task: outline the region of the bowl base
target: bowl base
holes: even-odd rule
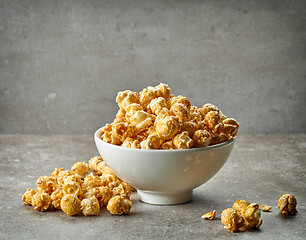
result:
[[[151,204],[158,205],[168,205],[181,204],[190,201],[192,197],[193,191],[194,190],[190,190],[185,192],[176,192],[172,193],[166,192],[153,191],[137,190],[138,196],[139,197],[140,201]]]

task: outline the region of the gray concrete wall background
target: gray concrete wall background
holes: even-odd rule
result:
[[[193,105],[200,106],[208,102],[214,103],[227,115],[236,118],[241,124],[240,131],[250,133],[289,132],[294,133],[305,132],[306,126],[306,1],[133,1],[24,1],[20,0],[10,1],[0,0],[0,134],[44,134],[71,133],[83,134],[92,133],[99,127],[112,120],[117,110],[115,98],[118,91],[128,89],[138,92],[149,85],[153,86],[161,82],[169,84],[174,94],[181,94],[189,97]]]

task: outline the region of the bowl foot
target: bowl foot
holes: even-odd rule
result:
[[[141,190],[137,190],[138,196],[141,201],[147,203],[157,205],[171,205],[184,203],[190,201],[192,197],[193,191],[194,190],[190,190],[185,192],[181,192],[177,193],[178,192],[172,193],[167,192],[149,191]]]

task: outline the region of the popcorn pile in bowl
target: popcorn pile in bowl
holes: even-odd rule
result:
[[[225,142],[235,137],[238,131],[239,124],[234,118],[228,118],[214,105],[209,103],[205,104],[200,108],[192,106],[188,98],[180,95],[176,96],[171,94],[171,90],[167,84],[161,83],[157,86],[153,87],[150,86],[144,89],[139,93],[128,90],[122,91],[117,94],[116,102],[118,103],[119,109],[113,122],[104,126],[101,131],[101,139],[106,142],[124,147],[143,149],[185,149],[203,147],[220,143]]]
[[[76,162],[71,168],[71,170],[67,170],[55,168],[51,175],[38,178],[36,182],[37,190],[29,188],[27,189],[22,198],[25,205],[32,205],[35,210],[40,211],[45,211],[51,208],[59,209],[71,216],[82,212],[84,216],[99,215],[101,207],[105,206],[112,215],[128,214],[130,211],[132,203],[130,199],[131,192],[135,189],[126,183],[120,180],[106,164],[101,157],[95,156],[89,160],[88,164],[84,162]]]

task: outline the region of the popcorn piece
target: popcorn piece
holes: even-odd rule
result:
[[[77,196],[79,196],[81,193],[81,187],[79,183],[71,181],[71,182],[64,183],[62,187],[62,188],[66,195],[67,194],[73,194]]]
[[[132,136],[132,127],[129,123],[120,121],[122,122],[120,122],[113,124],[112,129],[112,135],[118,139],[122,142],[127,138],[131,136]]]
[[[181,132],[186,131],[188,132],[190,138],[192,138],[194,133],[195,133],[196,129],[196,123],[195,123],[191,121],[186,121],[188,122],[182,122],[180,126],[180,130]]]
[[[58,178],[58,174],[62,171],[64,171],[64,169],[62,168],[57,169],[59,168],[55,168],[53,172],[51,173],[51,177],[54,177],[56,180]]]
[[[120,179],[114,174],[110,173],[104,172],[101,177],[101,181],[105,182],[104,183],[103,185],[109,187],[111,190],[116,187],[120,185],[121,183]]]
[[[148,87],[142,90],[139,94],[139,103],[144,107],[146,107],[151,101],[152,100],[155,98],[156,98],[155,89],[153,87],[149,86]]]
[[[232,208],[233,208],[237,210],[243,215],[247,208],[250,204],[247,200],[236,200],[235,203],[234,203]]]
[[[152,99],[150,103],[149,104],[149,108],[150,108],[152,113],[156,115],[158,115],[158,114],[163,108],[167,108],[167,103],[165,99],[166,98],[161,97],[157,97],[159,98]]]
[[[133,127],[135,127],[136,131],[139,131],[143,129],[147,128],[153,125],[155,119],[155,115],[150,114],[142,110],[138,110],[140,111],[136,111],[130,118],[130,122]]]
[[[64,182],[64,180],[67,176],[74,175],[70,170],[61,170],[63,171],[59,171],[57,178],[57,183],[60,187]]]
[[[261,215],[261,211],[258,204],[256,203],[251,203],[253,204],[248,205],[245,210],[243,214],[243,218],[244,218],[246,224],[254,228],[258,228],[261,226],[262,222]]]
[[[185,131],[181,133],[176,135],[173,139],[173,145],[174,145],[176,149],[187,149],[191,148],[193,144],[193,140],[189,137],[189,135],[187,131]]]
[[[90,169],[88,164],[84,162],[76,162],[76,164],[75,162],[71,168],[71,172],[74,172],[72,173],[77,174],[84,177],[87,173],[88,175],[89,169]]]
[[[200,114],[201,113],[203,118],[205,117],[207,113],[211,111],[215,111],[220,113],[221,112],[215,105],[210,103],[205,103],[207,104],[204,104],[200,110]]]
[[[190,121],[195,122],[193,123],[199,124],[203,119],[199,108],[195,106],[191,106],[190,109],[190,114],[189,112],[190,117]]]
[[[60,203],[61,208],[66,214],[71,216],[77,214],[80,210],[81,201],[80,201],[76,195],[72,194],[65,194],[61,200],[61,205]]]
[[[242,227],[244,224],[244,220],[240,213],[236,209],[228,208],[229,209],[225,209],[221,214],[221,222],[225,225],[224,228],[234,232],[238,231],[240,227]]]
[[[154,88],[156,97],[163,97],[164,99],[168,99],[170,96],[171,90],[170,88],[167,84],[161,83],[159,85]]]
[[[41,192],[37,192],[33,195],[32,200],[32,206],[33,206],[35,210],[42,211],[46,211],[49,207],[51,203],[51,201],[50,197],[47,193]]]
[[[117,94],[116,102],[117,102],[120,108],[125,109],[126,109],[127,106],[133,103],[138,103],[138,93],[130,91],[131,90],[124,90],[126,91],[122,91]]]
[[[109,210],[112,215],[116,215],[127,214],[131,211],[130,210],[132,202],[130,200],[123,198],[125,197],[119,196],[113,196],[109,201],[107,205],[107,210]]]
[[[261,205],[263,213],[264,212],[268,212],[273,208],[271,206],[263,205]]]
[[[131,188],[127,183],[123,182],[119,185],[119,186],[114,188],[113,191],[113,196],[115,196],[119,195],[123,197],[128,199],[128,197],[129,199],[132,191]]]
[[[129,122],[130,120],[130,118],[138,111],[144,110],[142,106],[140,104],[136,103],[131,103],[133,104],[128,105],[126,109],[125,119],[126,118]]]
[[[206,130],[198,130],[194,132],[193,137],[194,146],[197,147],[204,147],[210,145],[212,138],[210,133]]]
[[[92,173],[90,174],[85,177],[83,182],[81,186],[83,188],[81,189],[86,189],[90,188],[99,187],[103,185],[101,178],[98,176],[94,176]]]
[[[37,189],[39,192],[43,192],[48,194],[50,195],[57,187],[56,179],[52,177],[48,176],[42,176],[36,181]]]
[[[215,219],[216,210],[214,210],[214,211],[206,213],[207,214],[202,215],[202,219],[211,220]]]
[[[142,141],[140,144],[142,149],[159,149],[162,143],[162,141],[159,136],[156,135],[158,134],[152,134],[148,136],[146,140]]]
[[[161,149],[168,150],[166,149],[170,150],[175,149],[175,147],[172,140],[171,140],[164,142],[161,147]]]
[[[283,194],[278,200],[277,204],[279,209],[283,215],[294,215],[298,213],[297,208],[296,210],[297,202],[297,201],[295,197],[291,194]]]
[[[98,199],[95,196],[91,196],[93,197],[87,199],[83,199],[81,202],[80,209],[81,207],[82,212],[85,216],[94,215],[99,215],[100,211],[100,207]]]
[[[104,168],[107,166],[103,159],[99,156],[96,156],[92,158],[89,161],[89,165],[90,169],[91,169],[97,173],[97,175],[102,175],[103,171],[104,173]]]
[[[177,116],[180,121],[180,122],[184,122],[189,120],[190,116],[190,114],[189,110],[183,103],[177,102],[171,106],[170,111],[173,115]]]
[[[218,134],[220,133],[222,128],[223,128],[223,125],[220,113],[216,111],[210,111],[205,115],[204,120],[209,128],[214,132]]]
[[[61,209],[60,202],[61,204],[61,200],[65,194],[63,190],[60,188],[56,189],[53,193],[52,191],[51,198],[51,202],[53,206],[57,209]]]
[[[191,104],[188,98],[180,95],[176,96],[177,97],[173,96],[170,96],[169,103],[170,107],[171,106],[177,103],[181,103],[187,107],[189,110],[191,106]]]
[[[177,118],[173,116],[166,116],[156,123],[156,133],[157,133],[159,137],[163,138],[166,140],[171,139],[176,135],[179,130],[179,122]]]
[[[27,204],[28,205],[32,205],[32,199],[34,195],[34,193],[35,195],[37,191],[30,188],[28,188],[22,197],[22,199],[25,205]]]
[[[63,182],[62,186],[63,185],[69,182],[75,182],[79,184],[83,183],[82,182],[82,178],[81,176],[76,174],[77,175],[72,175],[66,176],[63,178]]]
[[[124,147],[133,148],[137,148],[137,149],[141,148],[140,143],[139,141],[129,137],[127,138],[126,138],[124,142],[123,142],[121,146]]]
[[[112,190],[108,187],[100,187],[98,188],[98,192],[97,199],[99,200],[100,206],[103,206],[104,204],[106,207],[109,201],[113,196],[113,194]]]
[[[121,143],[120,139],[119,139],[115,136],[111,133],[113,132],[106,132],[101,136],[101,140],[103,140],[105,142],[110,143],[116,145],[120,145]]]
[[[227,140],[229,140],[236,136],[239,128],[239,124],[235,119],[231,118],[226,118],[228,119],[223,120],[223,127],[221,131],[221,133],[226,135],[227,136]]]

